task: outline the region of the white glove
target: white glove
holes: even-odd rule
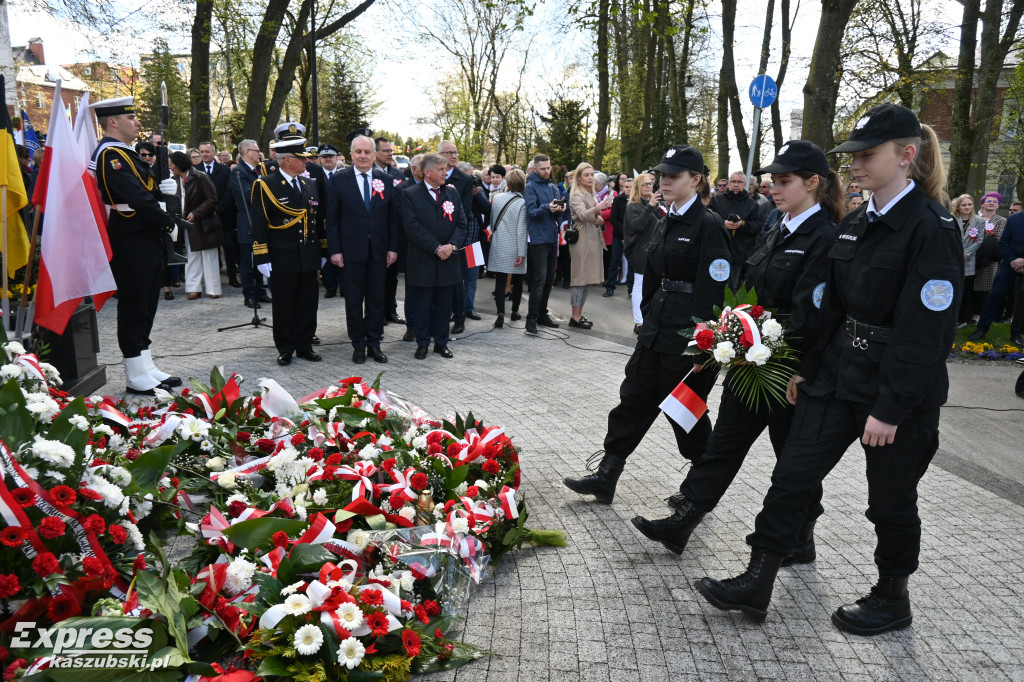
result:
[[[176,242],[178,238],[179,229],[176,223],[170,231],[170,237],[172,242]]]
[[[321,269],[323,269],[327,261],[328,260],[324,257],[321,257]]]
[[[257,265],[257,269],[264,277],[269,278],[271,275],[272,266],[271,263],[264,263]]]
[[[161,181],[158,186],[160,193],[167,195],[175,195],[177,188],[177,184],[174,179],[168,178]]]

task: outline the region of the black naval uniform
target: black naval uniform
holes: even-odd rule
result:
[[[773,473],[772,484],[747,542],[753,547],[786,556],[793,548],[808,505],[818,493],[821,482],[838,462],[850,444],[861,438],[868,416],[898,427],[892,445],[865,447],[868,488],[868,519],[874,524],[877,538],[875,560],[881,577],[907,577],[917,569],[921,532],[917,506],[917,485],[938,447],[939,408],[947,400],[948,382],[946,362],[954,337],[963,278],[962,244],[952,216],[915,186],[883,215],[869,217],[866,204],[843,219],[837,239],[829,252],[830,264],[821,312],[821,335],[805,355],[798,373],[804,378],[788,439]]]
[[[398,260],[391,266],[387,268],[385,283],[385,323],[398,319],[397,306],[398,275],[405,270],[405,256],[406,250],[404,230],[398,229],[398,236],[399,242],[395,250],[398,255]],[[381,170],[390,176],[393,187],[396,191],[407,180],[403,172],[393,166],[381,167],[375,163],[375,168]]]
[[[150,167],[133,148],[111,137],[103,137],[93,155],[91,165],[95,171],[104,202],[111,207],[107,228],[112,253],[111,268],[118,290],[117,316],[118,320],[118,342],[123,358],[136,358],[150,346],[150,334],[156,313],[164,268],[163,234],[174,227],[174,220],[159,204],[160,193]]]
[[[319,200],[315,181],[301,176],[294,178],[301,188],[297,191],[278,168],[254,182],[252,200],[252,232],[254,265],[271,263],[273,331],[274,341],[280,354],[289,356],[294,352],[311,352],[316,328],[319,293],[317,275],[327,248],[323,214],[319,207]]]
[[[782,222],[773,227],[746,263],[745,286],[757,293],[759,306],[776,311],[776,317],[786,329],[788,345],[798,352],[803,352],[819,332],[815,326],[820,320],[819,310],[824,293],[829,261],[828,253],[836,239],[836,227],[824,209],[819,209],[800,224],[795,232],[784,238],[781,233]],[[786,402],[752,408],[735,395],[731,373],[726,375],[716,424],[708,441],[705,456],[689,470],[679,490],[701,512],[709,512],[716,506],[737,474],[751,446],[767,427],[776,455],[781,452],[789,432],[793,408]],[[822,490],[820,482],[808,500],[808,521],[815,519],[822,513],[821,503]]]
[[[694,326],[693,316],[710,320],[714,306],[722,304],[729,273],[730,239],[719,217],[707,209],[698,196],[682,215],[669,215],[661,220],[649,244],[641,307],[644,320],[635,351],[625,368],[625,379],[620,387],[620,404],[609,413],[607,434],[604,443],[605,453],[625,459],[634,451],[660,413],[659,405],[693,367],[707,357],[683,354],[690,340],[678,332]],[[670,419],[680,452],[687,459],[696,461],[701,458],[712,425],[706,413],[689,434]],[[700,372],[691,373],[685,382],[705,401],[717,377],[716,369],[706,368]],[[661,209],[648,207],[659,214]]]

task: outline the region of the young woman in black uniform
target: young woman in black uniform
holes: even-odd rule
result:
[[[644,320],[634,353],[625,368],[625,378],[620,387],[620,404],[609,413],[604,449],[591,457],[588,466],[604,452],[597,473],[579,478],[565,478],[564,484],[577,493],[594,495],[598,502],[611,503],[627,457],[633,452],[660,413],[659,403],[689,374],[685,383],[705,401],[716,380],[717,371],[702,371],[702,357],[683,354],[690,340],[678,332],[693,325],[692,316],[709,317],[715,305],[721,305],[729,275],[729,237],[720,218],[705,208],[710,192],[702,154],[692,146],[678,145],[668,150],[655,170],[662,173],[660,193],[669,206],[666,216],[653,200],[647,210],[655,212],[661,220],[648,245],[641,309]],[[681,455],[695,462],[703,453],[712,424],[706,413],[689,434],[670,419]]]
[[[786,328],[789,345],[799,352],[806,349],[815,335],[828,267],[828,253],[835,240],[837,223],[843,215],[843,196],[838,176],[830,169],[823,151],[812,143],[798,139],[784,144],[772,164],[755,172],[759,175],[771,173],[773,182],[772,196],[784,218],[770,229],[748,261],[744,284],[757,293],[759,306],[777,310],[777,318]],[[732,375],[726,375],[716,426],[708,441],[705,455],[690,469],[678,492],[667,499],[675,513],[666,518],[652,521],[638,515],[631,522],[648,538],[659,541],[676,554],[682,553],[691,534],[705,514],[714,509],[737,474],[752,444],[767,427],[776,454],[781,452],[789,430],[793,408],[785,403],[750,407],[734,393]],[[815,557],[813,530],[816,519],[822,513],[820,484],[808,505],[807,518],[801,530],[799,547],[783,564],[811,562]]]
[[[797,404],[789,435],[774,471],[771,485],[748,542],[752,549],[747,572],[726,580],[701,579],[695,587],[718,609],[741,611],[760,621],[765,618],[779,564],[796,546],[808,506],[819,496],[821,483],[854,441],[860,439],[865,453],[868,490],[867,518],[874,524],[877,540],[874,556],[880,578],[865,598],[839,608],[831,618],[838,628],[865,636],[909,626],[912,620],[907,584],[918,565],[921,531],[917,507],[917,486],[938,446],[939,409],[947,398],[948,378],[945,364],[954,336],[963,278],[962,244],[953,217],[942,207],[944,172],[935,134],[908,109],[888,102],[873,109],[857,123],[848,141],[831,152],[853,152],[850,170],[862,188],[873,191],[869,202],[846,216],[832,250],[821,312],[821,334],[803,358],[798,375],[790,383],[788,398]]]

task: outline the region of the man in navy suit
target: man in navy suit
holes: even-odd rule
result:
[[[455,188],[459,195],[463,211],[467,221],[467,238],[471,232],[469,222],[473,214],[473,178],[460,171],[457,167],[459,160],[457,147],[452,140],[444,140],[438,146],[438,153],[446,160],[446,183]],[[464,252],[457,255],[462,268],[462,272],[455,286],[453,304],[454,324],[450,333],[458,335],[465,331],[464,323],[467,316],[465,312],[465,280],[468,275]],[[471,313],[470,319],[481,319],[475,313]],[[467,245],[459,242],[455,247],[461,249]]]
[[[426,154],[421,163],[423,182],[405,190],[402,199],[402,222],[408,245],[406,271],[407,293],[417,342],[416,359],[426,359],[431,337],[435,342],[434,351],[447,359],[454,355],[448,347],[449,328],[455,285],[461,281],[459,249],[466,239],[466,218],[459,192],[453,187],[446,185],[447,163],[440,154]]]
[[[388,360],[380,347],[384,324],[386,271],[397,259],[399,219],[391,177],[374,168],[374,139],[361,135],[352,139],[350,151],[353,165],[332,176],[327,195],[327,235],[331,262],[340,268],[342,287],[345,299],[347,328],[354,350],[352,358],[355,363],[365,363],[367,351],[376,362],[384,363]]]

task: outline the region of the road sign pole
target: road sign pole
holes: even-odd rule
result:
[[[754,78],[748,91],[749,97],[754,107],[753,127],[746,169],[747,190],[749,191],[749,185],[753,169],[754,154],[757,143],[759,132],[760,119],[763,109],[772,105],[778,95],[778,88],[775,82],[768,75],[762,74]]]
[[[761,115],[762,109],[755,106],[754,109],[753,128],[751,136],[751,140],[746,167],[746,188],[748,192],[751,179],[752,173],[755,150],[757,143]]]

